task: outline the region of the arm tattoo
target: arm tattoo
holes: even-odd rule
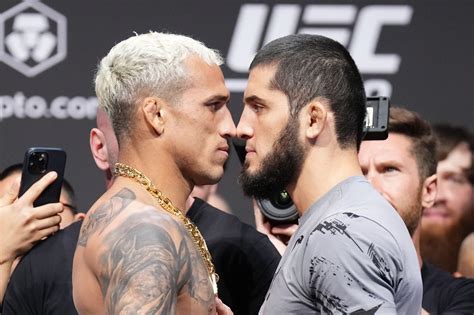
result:
[[[202,260],[194,248],[190,249],[190,244],[184,231],[177,223],[156,213],[151,215],[140,212],[132,215],[122,224],[106,236],[103,243],[105,249],[100,256],[100,274],[99,278],[106,309],[108,314],[117,314],[121,313],[132,314],[138,313],[151,314],[170,314],[176,311],[177,296],[183,288],[187,288],[191,297],[206,308],[212,308],[213,298],[212,290],[209,290],[209,281],[207,277],[207,270],[203,267],[203,263],[194,261],[197,258]],[[181,234],[178,244],[176,246],[169,232],[175,230]],[[196,270],[204,271],[205,288],[201,288],[202,278]]]
[[[85,247],[89,238],[91,234],[98,232],[101,233],[109,223],[115,219],[118,214],[129,205],[132,201],[136,199],[135,195],[130,189],[124,188],[115,195],[108,201],[101,205],[92,213],[87,221],[82,226],[78,242],[78,246]]]

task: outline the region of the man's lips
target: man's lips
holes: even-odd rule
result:
[[[256,153],[255,149],[254,149],[250,147],[247,147],[245,148],[246,152],[246,158],[247,158],[256,154]]]
[[[225,145],[226,146],[220,146],[218,149],[218,151],[226,155],[227,157],[229,154],[229,146]]]
[[[449,216],[446,212],[445,210],[441,209],[434,207],[436,208],[432,208],[426,209],[423,211],[423,217],[444,218],[448,217]]]

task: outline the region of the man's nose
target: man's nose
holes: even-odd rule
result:
[[[236,129],[237,133],[237,137],[246,140],[252,137],[253,135],[253,129],[250,123],[250,118],[247,112],[247,109],[244,109],[243,111]]]

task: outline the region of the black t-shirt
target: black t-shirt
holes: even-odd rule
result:
[[[423,308],[431,314],[474,314],[474,279],[460,278],[456,278],[447,272],[427,263],[424,262],[421,270],[423,283],[423,299],[422,304]]]
[[[77,314],[73,301],[72,294],[72,270],[73,258],[81,226],[81,222],[76,222],[45,240],[41,242],[28,252],[21,260],[12,275],[6,291],[3,306],[3,315],[12,314]]]
[[[281,257],[266,235],[260,233],[254,228],[242,222],[236,217],[216,209],[199,198],[195,198],[194,202],[186,214],[197,226],[205,239],[219,277],[218,287],[220,299],[236,314],[257,314],[263,301]]]

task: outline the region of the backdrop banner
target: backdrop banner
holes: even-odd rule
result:
[[[74,1],[52,0],[1,0],[0,8],[0,168],[22,161],[24,152],[30,146],[53,146],[65,148],[68,156],[65,176],[75,188],[81,210],[85,212],[105,189],[103,175],[96,167],[89,150],[89,131],[94,126],[97,103],[93,86],[93,78],[98,61],[105,56],[113,45],[137,32],[162,31],[189,35],[220,51],[226,60],[223,68],[227,86],[232,92],[230,108],[236,125],[242,109],[242,92],[245,88],[249,64],[257,50],[266,43],[281,36],[297,33],[321,34],[337,40],[347,47],[354,58],[362,74],[368,95],[390,96],[394,105],[400,105],[416,111],[431,122],[448,122],[472,128],[473,111],[474,29],[472,22],[474,2],[470,0],[366,1],[216,1],[88,0]],[[229,202],[235,214],[248,223],[254,222],[250,200],[243,195],[237,181],[241,166],[234,151],[218,190]]]

